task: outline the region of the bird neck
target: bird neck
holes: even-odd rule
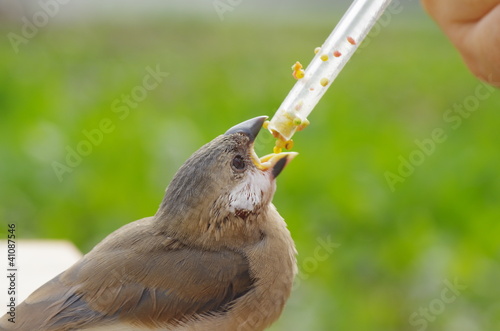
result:
[[[269,208],[268,206],[262,208],[258,214],[245,215],[218,214],[202,209],[190,209],[183,214],[178,212],[177,208],[173,212],[168,209],[160,209],[155,216],[154,226],[156,231],[176,239],[187,245],[204,249],[213,250],[218,250],[225,248],[240,250],[242,246],[251,245],[261,240],[263,235],[261,229],[266,220]]]

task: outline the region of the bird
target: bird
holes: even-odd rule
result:
[[[286,223],[272,203],[276,187],[276,178],[297,153],[293,152],[275,153],[259,158],[254,150],[254,141],[268,116],[260,116],[237,124],[193,153],[174,175],[155,215],[126,224],[106,237],[71,267],[40,287],[16,308],[15,324],[9,321],[9,314],[4,315],[0,321],[0,330],[47,331],[261,331],[278,319],[290,294],[297,269],[295,246]]]

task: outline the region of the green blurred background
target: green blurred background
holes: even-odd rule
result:
[[[310,116],[311,126],[295,136],[295,150],[301,153],[280,176],[274,202],[286,220],[297,244],[300,273],[293,294],[281,319],[270,330],[500,330],[500,175],[500,92],[486,88],[468,72],[456,51],[415,1],[402,1],[397,13],[387,16],[348,64]],[[9,32],[22,36],[23,16],[31,21],[42,8],[38,2],[2,1],[0,9],[0,217],[4,223],[16,223],[19,238],[62,238],[72,240],[84,253],[120,225],[154,214],[175,171],[192,152],[234,124],[260,114],[272,115],[293,85],[290,66],[299,59],[305,66],[349,5],[345,2],[302,1],[219,1],[232,9],[219,16],[214,6],[218,1],[198,1],[187,6],[180,1],[161,3],[157,1],[106,1],[60,3],[56,14],[15,50],[9,40]],[[107,117],[115,127],[60,181],[53,170],[53,161],[64,164],[68,148],[75,149],[86,137],[83,130],[92,131]],[[443,130],[447,136],[392,190],[385,177],[387,171],[397,174],[402,160],[418,154],[415,140],[430,139],[435,128]],[[121,119],[112,106],[142,83],[149,67],[169,74]],[[453,107],[473,103],[473,108],[454,123],[448,120]],[[264,131],[256,149],[260,156],[271,151],[273,142]],[[325,256],[320,243],[329,240],[337,246]],[[478,89],[483,93],[482,101],[475,97]],[[457,283],[454,293],[446,283]]]

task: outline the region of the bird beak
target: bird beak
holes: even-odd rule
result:
[[[271,171],[272,178],[275,179],[281,172],[285,167],[294,157],[299,154],[296,152],[285,152],[269,154],[260,158],[259,159],[252,148],[252,153],[251,157],[253,162],[257,168],[263,171]]]
[[[227,131],[226,131],[225,135],[228,135],[236,133],[241,133],[247,135],[250,139],[251,142],[253,142],[260,131],[261,127],[268,117],[266,116],[260,116],[243,122],[234,126]]]
[[[298,153],[294,152],[289,152],[275,153],[264,156],[261,158],[258,157],[253,148],[253,144],[263,124],[267,120],[268,116],[261,116],[248,120],[234,126],[227,131],[226,131],[225,135],[231,135],[229,134],[239,133],[247,135],[250,139],[251,145],[251,157],[252,161],[257,168],[263,171],[271,171],[272,178],[275,179],[285,167]]]

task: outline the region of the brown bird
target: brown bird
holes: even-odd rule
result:
[[[17,307],[15,323],[9,321],[9,315],[4,315],[0,322],[0,330],[47,331],[211,331],[262,331],[278,318],[290,293],[296,269],[295,247],[285,223],[271,202],[275,191],[275,179],[296,153],[272,154],[259,159],[253,149],[254,140],[267,117],[262,116],[244,122],[230,129],[196,151],[180,168],[167,188],[164,198],[155,216],[132,222],[112,233],[70,268],[42,286]]]

